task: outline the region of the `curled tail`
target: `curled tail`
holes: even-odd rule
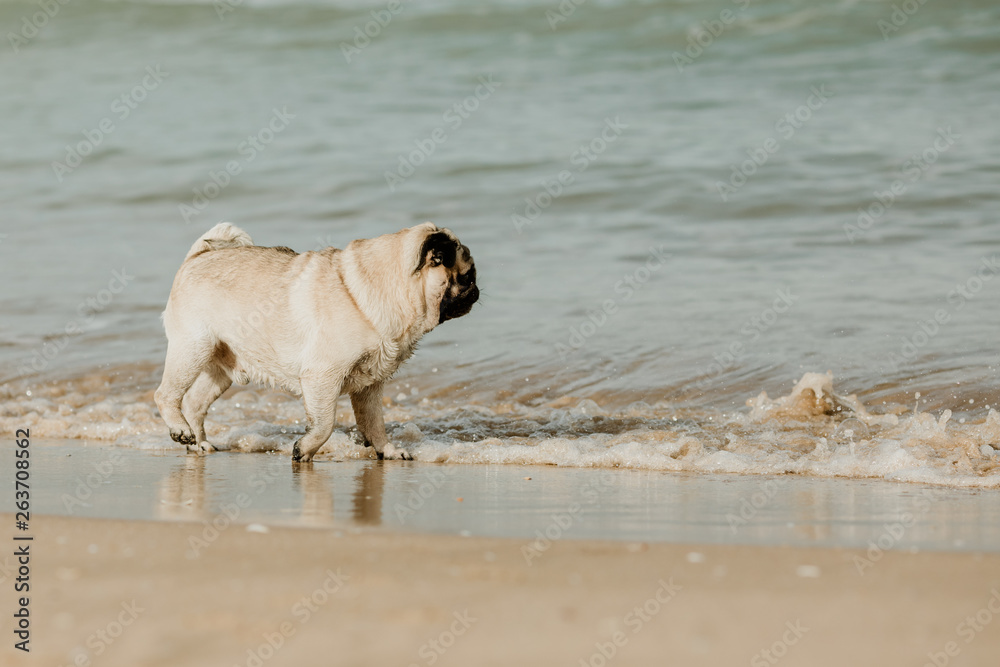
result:
[[[223,248],[254,246],[251,236],[231,223],[223,222],[216,225],[197,240],[186,255],[185,260],[202,253]]]

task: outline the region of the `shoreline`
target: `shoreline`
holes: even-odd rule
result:
[[[334,531],[272,527],[257,533],[237,525],[225,530],[193,559],[188,543],[199,524],[41,516],[33,521],[32,653],[26,657],[13,651],[8,640],[0,650],[4,664],[62,666],[73,664],[128,665],[304,665],[315,655],[337,655],[337,665],[403,664],[429,665],[590,664],[606,664],[648,665],[667,656],[685,665],[770,664],[762,650],[790,665],[811,665],[872,664],[924,664],[931,655],[955,648],[969,664],[985,664],[1000,652],[1000,624],[989,607],[1000,584],[1000,554],[887,552],[861,574],[854,561],[866,552],[850,549],[627,543],[586,540],[554,541],[528,564],[519,539],[413,535],[375,531],[336,535]],[[982,627],[976,632],[966,620],[979,614]],[[0,515],[11,526],[12,515]]]
[[[1000,552],[1000,508],[995,492],[863,479],[832,479],[793,475],[765,476],[504,464],[461,464],[356,460],[326,461],[294,467],[284,455],[223,452],[194,457],[180,450],[147,450],[35,440],[32,445],[33,511],[37,514],[111,519],[212,522],[316,527],[345,531],[359,528],[420,534],[562,539],[868,548],[871,543],[883,549]],[[12,449],[1,449],[0,468],[14,465]]]
[[[894,404],[874,414],[854,397],[835,394],[832,375],[805,372],[789,394],[770,399],[764,391],[748,402],[749,412],[725,412],[681,409],[668,403],[635,403],[623,411],[609,411],[591,400],[567,399],[541,406],[502,402],[490,408],[475,404],[444,404],[426,397],[417,401],[411,393],[384,400],[389,438],[424,463],[556,466],[560,468],[628,469],[677,473],[795,476],[827,479],[876,480],[934,485],[945,488],[1000,489],[1000,412],[984,403],[989,412],[983,419],[970,421],[947,410],[938,415]],[[125,392],[112,398],[91,390],[64,395],[65,386],[49,396],[30,392],[1,406],[8,416],[0,418],[0,429],[30,428],[36,440],[76,439],[135,449],[169,452],[167,434],[148,392]],[[244,389],[216,402],[207,425],[209,439],[220,451],[248,453],[281,452],[290,455],[294,443],[306,430],[300,402],[282,393]],[[367,461],[371,455],[351,434],[352,419],[348,410],[317,457],[317,461]]]

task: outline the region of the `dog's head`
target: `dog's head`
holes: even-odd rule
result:
[[[423,284],[428,307],[436,307],[438,311],[437,324],[468,314],[480,296],[476,280],[476,268],[470,251],[449,229],[437,227],[430,222],[410,229],[420,235],[419,250],[413,262],[415,276],[419,277]]]
[[[475,266],[470,252],[451,231],[428,222],[370,239],[353,240],[343,252],[343,268],[345,285],[359,308],[380,333],[392,337],[413,335],[415,325],[421,336],[441,323],[467,314],[479,298]]]

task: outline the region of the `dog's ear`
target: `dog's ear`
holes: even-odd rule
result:
[[[414,273],[418,273],[426,266],[435,266],[442,265],[449,269],[455,265],[458,249],[458,241],[445,231],[435,230],[428,234],[421,245],[415,265]]]

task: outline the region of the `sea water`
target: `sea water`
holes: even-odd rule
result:
[[[341,0],[37,3],[1,1],[0,181],[3,195],[0,237],[0,429],[32,428],[32,435],[156,449],[174,447],[152,403],[166,347],[159,317],[174,274],[191,242],[221,219],[240,225],[259,243],[311,250],[432,220],[455,231],[474,253],[483,297],[472,313],[431,333],[386,391],[390,436],[425,462],[537,464],[717,473],[867,477],[972,487],[1000,486],[998,360],[1000,289],[996,214],[1000,176],[1000,6],[980,0],[951,3],[606,0],[584,3],[517,1],[393,3]],[[208,435],[224,449],[286,451],[306,426],[296,399],[261,387],[235,388],[209,414]],[[339,426],[320,458],[361,458],[371,455],[353,440],[347,400],[341,400]]]

